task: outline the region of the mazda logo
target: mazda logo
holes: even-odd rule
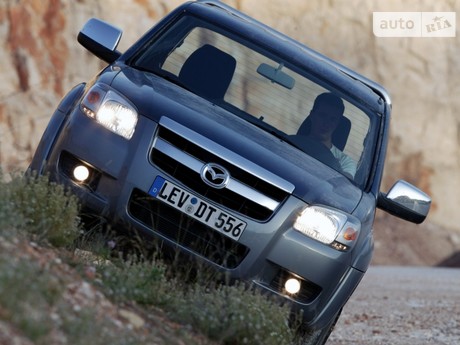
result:
[[[202,168],[200,174],[201,178],[205,183],[214,188],[219,189],[226,187],[230,178],[230,174],[226,169],[219,165],[215,163],[206,163]]]

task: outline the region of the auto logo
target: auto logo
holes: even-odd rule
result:
[[[217,189],[221,189],[226,187],[230,178],[230,174],[226,169],[219,165],[215,163],[206,163],[202,168],[200,174],[202,180],[207,184],[212,187]]]

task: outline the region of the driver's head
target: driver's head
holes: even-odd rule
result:
[[[313,107],[310,113],[311,123],[311,128],[310,135],[311,135],[323,141],[330,139],[340,120],[344,112],[344,104],[341,98],[331,93],[323,93],[316,97]]]

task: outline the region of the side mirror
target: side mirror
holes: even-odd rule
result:
[[[99,58],[109,63],[111,63],[117,59],[121,54],[116,49],[121,38],[122,34],[121,30],[97,18],[91,18],[84,26],[79,33],[77,39],[80,44]]]
[[[431,204],[431,198],[426,194],[414,186],[403,180],[398,180],[393,186],[387,194],[380,193],[377,200],[377,207],[395,216],[408,221],[419,224],[423,222],[428,214]]]

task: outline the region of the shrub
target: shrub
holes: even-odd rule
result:
[[[274,345],[291,344],[293,334],[287,323],[289,309],[284,307],[255,291],[249,289],[242,284],[238,284],[233,286],[223,285],[214,289],[207,289],[198,284],[186,292],[181,300],[177,300],[176,308],[172,312],[173,317],[189,324],[194,328],[199,329],[210,338],[218,341],[222,344],[255,344]]]
[[[158,262],[133,262],[129,261],[115,265],[102,265],[98,269],[101,280],[101,286],[108,296],[119,302],[132,301],[146,305],[162,307],[173,320],[182,324],[187,325],[221,344],[253,344],[274,345],[291,344],[294,335],[287,322],[290,309],[282,307],[277,303],[242,285],[222,285],[210,284],[208,275],[199,273],[194,283],[188,281],[189,276],[184,276],[181,270],[175,275],[170,271],[171,267]]]
[[[171,280],[167,280],[165,276],[165,268],[162,263],[142,262],[136,262],[132,260],[126,261],[117,261],[116,264],[103,264],[96,267],[99,273],[102,289],[108,297],[117,302],[132,301],[143,305],[166,306],[176,297],[176,286]]]
[[[77,199],[73,196],[60,185],[54,183],[50,183],[47,177],[42,177],[14,175],[7,183],[0,172],[1,183],[0,196],[0,233],[20,232],[30,236],[32,240],[40,243],[44,241],[58,247],[71,245],[80,234]]]

